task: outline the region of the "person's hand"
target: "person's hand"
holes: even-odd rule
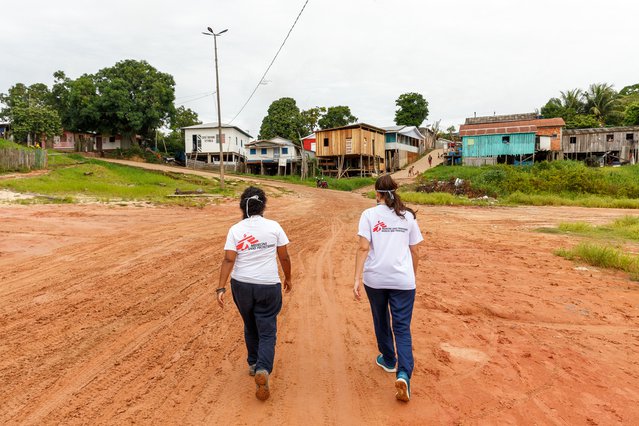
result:
[[[285,293],[290,293],[292,290],[292,283],[290,279],[285,279],[283,287]]]
[[[217,295],[217,301],[220,307],[223,308],[224,306],[224,292],[218,292]]]
[[[356,279],[353,287],[353,291],[355,299],[355,300],[359,301],[361,299],[360,288],[360,280],[358,279]]]

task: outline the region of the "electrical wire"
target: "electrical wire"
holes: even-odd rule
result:
[[[259,80],[256,86],[251,94],[240,110],[233,118],[229,123],[230,124],[239,116],[250,101],[264,80],[267,74],[274,63],[285,44],[303,12],[307,5],[310,0],[306,0],[303,6],[286,36],[266,70],[262,76]]]

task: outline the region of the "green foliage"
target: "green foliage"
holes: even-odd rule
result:
[[[401,195],[403,202],[428,205],[489,205],[489,202],[484,200],[471,200],[464,196],[457,196],[449,193],[437,192],[432,193],[412,192],[402,192]]]
[[[305,133],[301,136],[305,136],[314,132],[318,125],[318,121],[327,110],[325,107],[315,107],[305,110],[301,111],[301,115],[302,125]]]
[[[583,222],[576,222],[560,223],[557,228],[544,228],[540,230],[544,232],[563,233],[602,239],[609,241],[614,239],[619,240],[639,241],[639,216],[631,216],[627,215],[617,219],[611,223],[603,225],[593,225]]]
[[[185,108],[184,106],[180,106],[175,109],[175,114],[171,117],[170,126],[169,124],[170,131],[167,135],[158,131],[158,150],[162,150],[166,146],[167,153],[174,156],[180,151],[184,151],[184,132],[182,128],[202,123],[197,113],[189,108]]]
[[[267,115],[263,119],[259,134],[259,139],[270,139],[278,136],[293,141],[298,141],[300,134],[304,132],[304,128],[301,117],[299,108],[297,106],[296,102],[293,98],[285,97],[272,102],[268,109]]]
[[[630,255],[615,247],[609,246],[605,246],[583,242],[571,249],[559,249],[555,251],[556,255],[563,257],[569,260],[580,260],[594,266],[598,267],[621,270],[635,274],[639,273],[639,259],[635,256]]]
[[[352,114],[350,108],[347,106],[333,106],[327,108],[325,113],[319,118],[318,123],[321,129],[326,129],[345,126],[353,123],[357,121],[357,117]]]
[[[195,125],[202,124],[197,113],[189,108],[182,106],[176,108],[174,113],[170,120],[169,128],[174,131],[179,131],[181,128]]]
[[[477,167],[459,166],[442,166],[428,170],[422,175],[422,179],[443,181],[458,178],[469,181],[473,190],[498,198],[503,203],[541,205],[581,205],[591,207],[606,207],[635,208],[639,207],[639,166],[626,166],[619,168],[589,168],[583,162],[567,161],[556,161],[552,162],[540,162],[533,165],[516,167],[507,165],[501,165]]]
[[[399,96],[395,103],[398,108],[395,114],[395,121],[396,125],[420,126],[427,117],[429,112],[428,107],[428,102],[420,93],[410,92]]]
[[[624,117],[624,125],[630,126],[639,125],[639,102],[635,102],[628,105],[625,110]]]
[[[575,128],[593,128],[600,127],[600,123],[596,116],[589,114],[578,114],[567,117],[569,118],[565,118],[566,124],[566,128],[570,129]]]
[[[120,134],[131,136],[137,134],[145,135],[169,121],[175,111],[173,103],[175,97],[174,93],[175,81],[171,75],[160,72],[145,61],[125,60],[117,63],[114,66],[102,69],[95,74],[94,81],[98,96],[94,100],[95,110],[99,113],[98,126],[97,130],[105,133]]]
[[[57,112],[53,108],[46,106],[20,106],[12,108],[11,115],[13,133],[16,140],[25,141],[30,136],[33,143],[61,134],[62,130],[60,119]]]
[[[612,117],[616,115],[618,103],[617,100],[617,92],[614,90],[612,85],[605,83],[600,83],[598,84],[591,84],[588,90],[584,94],[586,109],[587,112],[595,116],[599,122],[602,127],[609,122],[611,124]]]

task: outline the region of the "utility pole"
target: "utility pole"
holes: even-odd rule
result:
[[[217,52],[217,37],[228,31],[228,29],[225,29],[219,33],[215,33],[211,27],[207,27],[208,32],[203,32],[204,35],[210,36],[214,36],[214,54],[215,58],[216,80],[217,116],[218,114],[218,139],[220,155],[220,186],[223,190],[225,185],[224,180],[224,153],[222,137],[222,129],[221,116],[220,99],[219,80],[219,76]]]

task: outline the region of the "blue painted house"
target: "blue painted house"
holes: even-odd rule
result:
[[[562,118],[542,119],[533,113],[502,116],[479,117],[466,119],[466,123],[460,126],[460,135],[462,139],[462,159],[464,164],[476,166],[501,163],[512,164],[524,164],[534,162],[536,157],[540,159],[550,159],[560,150],[557,141],[561,140],[562,129],[565,124]]]

